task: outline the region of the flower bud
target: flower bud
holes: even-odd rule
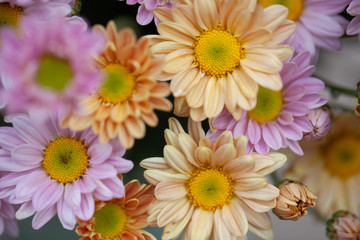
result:
[[[306,215],[308,211],[307,210],[308,206],[314,207],[317,196],[309,190],[302,183],[286,179],[279,185],[280,194],[276,202],[276,206],[273,210],[274,212],[280,219],[296,221],[301,217]]]
[[[350,213],[346,211],[339,211],[335,213],[334,213],[332,217],[327,221],[327,236],[332,240],[355,240],[360,239],[360,221],[355,215]]]
[[[304,133],[304,139],[307,140],[318,140],[322,138],[327,135],[329,131],[331,126],[330,111],[329,107],[325,106],[322,107],[310,110],[309,114],[307,116],[313,128],[310,132]]]

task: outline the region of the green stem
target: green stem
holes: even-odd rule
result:
[[[330,89],[332,95],[336,97],[338,95],[341,93],[344,94],[351,96],[357,97],[357,91],[352,89],[348,89],[331,83],[328,82],[330,81],[326,81],[326,79],[318,75],[314,74],[313,73],[313,77],[319,78],[319,79],[323,80],[324,83],[326,88]],[[355,88],[356,90],[356,85]]]

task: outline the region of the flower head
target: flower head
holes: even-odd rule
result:
[[[0,64],[2,77],[2,82],[4,86],[1,93],[4,100],[7,104],[7,113],[26,112],[35,112],[39,119],[45,119],[48,112],[56,113],[59,110],[65,111],[76,108],[79,97],[92,91],[101,79],[100,73],[96,68],[95,62],[93,56],[101,52],[104,45],[104,38],[98,33],[85,31],[83,23],[75,22],[70,23],[62,17],[56,17],[45,22],[41,22],[31,19],[29,19],[22,24],[22,34],[20,38],[13,31],[2,31],[1,39],[2,43]]]
[[[308,206],[314,207],[317,196],[314,194],[305,186],[302,183],[286,179],[286,180],[282,181],[279,186],[280,194],[276,202],[276,206],[273,210],[274,212],[280,219],[296,221],[301,217],[307,215],[307,210]]]
[[[57,214],[64,228],[73,229],[77,218],[87,221],[94,215],[94,198],[105,201],[115,198],[120,198],[124,196],[124,187],[122,181],[116,177],[118,173],[128,172],[133,166],[133,162],[121,158],[126,149],[116,141],[111,141],[106,144],[99,144],[97,136],[89,130],[78,132],[59,128],[59,117],[49,117],[42,124],[25,114],[7,115],[6,121],[12,123],[14,127],[0,127],[0,146],[1,150],[0,169],[4,174],[0,179],[0,189],[4,189],[3,193],[9,197],[9,202],[13,204],[20,204],[20,208],[16,213],[16,219],[23,219],[35,214],[33,221],[33,229],[39,229],[55,215]]]
[[[282,67],[282,61],[291,56],[292,50],[289,46],[281,45],[295,30],[295,26],[292,21],[286,20],[287,9],[279,5],[264,9],[253,0],[247,2],[226,0],[222,1],[213,1],[193,0],[186,4],[176,4],[172,10],[163,8],[154,11],[155,15],[160,21],[158,28],[159,35],[148,36],[153,40],[152,52],[156,55],[165,57],[166,61],[161,78],[165,80],[171,79],[170,89],[177,100],[184,104],[175,103],[176,106],[189,107],[189,113],[192,118],[197,121],[217,116],[225,106],[234,117],[239,119],[242,109],[249,110],[255,107],[257,93],[260,86],[273,91],[279,91],[282,87],[282,82],[279,73]],[[181,108],[175,112],[184,112]]]
[[[306,52],[296,55],[292,58],[284,62],[280,75],[284,84],[284,88],[280,91],[275,91],[260,87],[257,96],[257,103],[254,109],[243,113],[241,117],[238,121],[232,117],[230,113],[226,110],[217,117],[213,122],[213,126],[216,130],[215,134],[209,132],[209,136],[214,135],[213,138],[227,130],[232,131],[235,138],[244,135],[249,138],[248,152],[255,150],[262,154],[268,153],[271,148],[275,150],[289,146],[295,153],[302,155],[303,153],[298,143],[303,137],[303,132],[309,132],[314,129],[308,119],[307,115],[311,109],[314,109],[326,103],[327,99],[320,96],[318,92],[324,88],[324,83],[320,80],[311,76],[315,70],[314,66],[310,65],[310,54]]]
[[[76,1],[72,0],[34,0],[0,0],[0,29],[5,26],[9,27],[14,28],[19,32],[20,24],[24,18],[28,18],[29,17],[33,18],[37,18],[41,20],[45,20],[50,19],[55,16],[59,15],[64,17],[71,13],[71,5]]]
[[[275,207],[275,200],[279,193],[278,189],[267,183],[265,176],[282,166],[286,160],[286,156],[278,153],[270,153],[266,156],[255,153],[251,155],[246,155],[247,140],[245,135],[234,140],[231,132],[225,132],[219,136],[214,144],[210,139],[206,138],[200,123],[189,122],[188,127],[190,134],[186,134],[178,121],[174,119],[169,120],[170,129],[165,129],[165,139],[167,144],[164,148],[164,158],[156,157],[143,160],[140,165],[147,169],[144,174],[147,181],[155,186],[155,201],[149,212],[150,214],[148,221],[153,226],[165,227],[162,239],[176,239],[184,229],[183,237],[190,239],[230,239],[244,237],[249,228],[256,235],[268,238],[272,236],[271,227],[268,217],[265,212]]]
[[[360,1],[358,0],[352,0],[349,5],[347,9],[347,13],[354,17],[350,22],[348,26],[347,27],[346,32],[348,35],[352,35],[359,34],[360,32]],[[360,38],[360,35],[359,36]]]
[[[357,192],[353,190],[358,188],[360,173],[360,151],[359,147],[360,141],[360,119],[350,114],[344,114],[335,117],[329,134],[319,141],[302,141],[301,145],[304,151],[304,156],[300,159],[294,158],[289,168],[285,173],[285,177],[299,181],[306,185],[314,193],[318,196],[317,204],[315,208],[321,216],[327,217],[337,210],[345,210],[353,212],[358,212],[360,206]]]
[[[145,184],[140,184],[137,180],[133,180],[125,185],[125,195],[123,198],[115,199],[108,201],[102,201],[96,200],[95,205],[95,212],[92,218],[87,221],[83,221],[79,220],[76,229],[76,233],[81,236],[80,240],[116,239],[136,239],[157,240],[154,236],[141,229],[147,227],[147,220],[148,214],[147,212],[154,199],[153,191],[154,191],[153,187]]]
[[[327,222],[327,236],[332,240],[351,240],[360,239],[360,221],[355,215],[350,213],[346,211],[338,211],[333,214],[331,218]]]
[[[153,127],[157,125],[158,119],[154,111],[157,110],[169,111],[172,106],[171,102],[166,98],[170,93],[169,86],[165,83],[158,83],[155,79],[157,75],[161,70],[163,60],[158,58],[154,58],[149,54],[148,47],[148,39],[142,38],[136,42],[134,33],[127,28],[118,32],[114,23],[110,21],[106,28],[97,26],[107,38],[107,47],[103,55],[99,56],[98,61],[99,66],[106,76],[101,88],[94,93],[82,99],[79,110],[71,113],[63,119],[62,126],[77,130],[81,130],[91,127],[94,133],[99,135],[100,142],[104,143],[116,137],[117,137],[126,148],[132,148],[135,139],[143,138],[145,134],[145,123]]]
[[[293,20],[296,24],[296,31],[287,43],[294,47],[294,51],[299,52],[309,51],[311,54],[313,63],[318,57],[318,49],[335,50],[341,50],[341,45],[340,38],[345,32],[348,21],[343,17],[339,15],[344,10],[348,3],[348,0],[336,1],[338,0],[319,0],[315,1],[311,0],[259,0],[258,2],[265,7],[275,4],[281,4],[287,7],[289,11],[288,19]]]
[[[325,106],[319,108],[313,109],[312,108],[307,116],[312,126],[312,130],[310,132],[304,133],[304,139],[307,140],[318,140],[322,138],[328,134],[330,130],[331,126],[331,118],[330,114],[331,114],[329,107]]]
[[[140,4],[137,15],[136,19],[139,24],[142,25],[147,25],[154,19],[156,25],[160,22],[159,21],[156,17],[155,20],[154,17],[153,13],[154,9],[161,7],[165,7],[171,9],[173,8],[175,0],[126,0],[127,5],[133,5],[137,3]],[[118,0],[121,1],[125,1],[123,0]]]

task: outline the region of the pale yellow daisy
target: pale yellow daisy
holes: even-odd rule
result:
[[[272,239],[271,223],[266,212],[275,207],[279,190],[272,185],[267,183],[265,176],[279,168],[286,162],[286,156],[279,153],[270,153],[266,155],[262,155],[255,153],[251,155],[246,155],[247,140],[245,135],[234,140],[231,132],[227,131],[220,135],[214,143],[206,137],[200,123],[189,121],[188,127],[190,134],[185,133],[179,122],[174,119],[169,119],[170,129],[165,129],[165,138],[167,144],[164,148],[164,157],[154,157],[143,160],[140,165],[147,169],[144,174],[148,182],[155,186],[155,201],[149,212],[148,223],[153,226],[165,227],[163,232],[162,239],[176,239],[184,231],[181,239],[194,239],[198,240],[207,239],[221,240],[228,239],[245,239],[248,230],[263,239]]]
[[[286,19],[288,11],[286,7],[279,5],[275,5],[265,9],[254,0],[241,1],[227,0],[190,0],[176,4],[173,9],[159,8],[154,11],[155,16],[159,19],[158,31],[160,35],[149,36],[154,44],[151,49],[155,56],[165,56],[166,63],[163,69],[162,80],[171,80],[170,88],[176,99],[175,106],[175,114],[184,115],[188,106],[190,117],[196,121],[217,116],[225,106],[233,115],[236,119],[240,118],[242,109],[249,110],[255,107],[257,94],[259,86],[275,91],[281,90],[282,84],[279,72],[282,68],[282,61],[288,58],[292,53],[292,48],[286,45],[280,45],[295,31],[295,24],[291,21]]]
[[[285,175],[285,177],[300,181],[318,196],[317,204],[315,208],[323,217],[328,217],[338,210],[347,210],[358,215],[360,208],[360,201],[356,189],[359,189],[360,179],[360,120],[354,116],[349,114],[337,116],[334,120],[333,125],[328,135],[320,141],[308,141],[301,143],[304,151],[304,155],[301,159],[295,158]]]

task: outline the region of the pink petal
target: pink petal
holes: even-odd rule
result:
[[[96,165],[92,166],[87,169],[87,174],[92,177],[98,179],[102,179],[111,177],[115,177],[117,174],[117,172],[113,166],[109,164],[105,163],[106,164]]]
[[[35,166],[40,165],[40,164],[43,160],[44,155],[43,150],[43,146],[32,144],[23,144],[14,148],[11,152],[11,157],[17,162],[26,165]]]
[[[89,153],[91,157],[90,162],[94,164],[100,164],[104,162],[105,160],[109,158],[112,153],[112,146],[109,144],[94,144],[89,147],[88,152]]]
[[[152,21],[153,17],[153,12],[146,9],[144,5],[141,5],[138,9],[137,18],[136,16],[137,22],[141,25],[146,25],[150,23]]]
[[[262,132],[263,138],[266,144],[273,149],[276,150],[280,149],[282,144],[281,137],[281,136],[278,129],[274,124],[270,123],[265,123],[262,128]]]
[[[75,215],[80,219],[84,221],[86,221],[90,219],[93,216],[95,207],[94,204],[94,199],[92,196],[92,194],[82,194],[82,199],[81,203],[80,208],[76,209],[75,211]]]
[[[57,211],[59,219],[63,227],[68,230],[73,230],[75,226],[76,222],[76,218],[74,213],[70,206],[62,199],[61,198],[57,205]]]
[[[36,230],[40,229],[43,226],[54,216],[56,215],[56,210],[55,206],[53,206],[49,208],[42,211],[37,212],[34,217],[32,221],[32,227]]]
[[[80,207],[81,199],[81,195],[80,188],[77,180],[74,182],[65,186],[64,195],[64,200],[71,208],[75,209]]]
[[[64,185],[54,180],[48,180],[46,185],[39,186],[34,192],[34,194],[32,200],[34,208],[38,211],[41,211],[51,206],[52,206],[62,197],[64,189]]]

